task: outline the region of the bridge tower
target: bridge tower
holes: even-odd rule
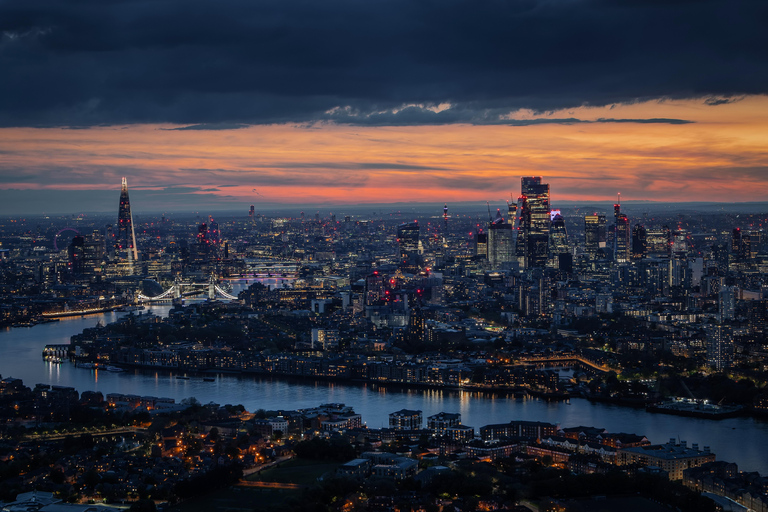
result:
[[[208,290],[208,299],[210,300],[214,300],[216,296],[216,283],[215,278],[213,274],[212,273],[209,279]]]
[[[173,289],[173,294],[175,299],[179,299],[182,297],[181,288],[181,284],[179,278],[176,278],[174,282]]]

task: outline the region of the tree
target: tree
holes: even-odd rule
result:
[[[130,512],[156,512],[157,509],[154,501],[147,499],[141,499],[131,505]]]

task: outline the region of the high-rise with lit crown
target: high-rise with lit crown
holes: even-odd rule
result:
[[[545,267],[549,254],[550,204],[550,193],[549,184],[541,183],[542,177],[521,177],[521,198],[522,206],[520,216],[520,223],[516,250],[521,266],[525,268]]]
[[[631,231],[629,219],[626,214],[621,213],[620,198],[620,193],[618,199],[614,207],[614,260],[618,263],[625,263],[631,260]]]
[[[118,229],[116,243],[116,250],[119,257],[126,257],[130,262],[138,261],[136,241],[131,209],[128,192],[127,179],[123,176],[122,181],[117,224]]]

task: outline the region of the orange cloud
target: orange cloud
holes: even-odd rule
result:
[[[214,194],[225,204],[266,202],[285,203],[336,203],[504,200],[518,193],[520,175],[543,175],[551,185],[553,200],[611,200],[619,190],[626,199],[681,201],[741,201],[764,200],[768,193],[768,98],[762,96],[714,106],[698,101],[653,102],[604,108],[582,108],[542,115],[520,112],[513,118],[545,120],[543,124],[524,126],[479,126],[457,125],[405,127],[371,127],[336,125],[269,125],[230,130],[173,130],[174,126],[142,125],[94,128],[83,130],[16,128],[0,129],[0,189],[117,190],[121,176],[128,176],[131,189],[184,188],[189,194]],[[609,122],[605,119],[688,119],[691,124]],[[546,121],[570,118],[589,122],[557,124]]]

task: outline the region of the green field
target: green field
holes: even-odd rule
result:
[[[278,466],[250,475],[246,480],[256,481],[260,480],[269,482],[292,483],[309,486],[315,484],[318,478],[327,473],[334,474],[340,464],[336,462],[331,462],[320,460],[313,460],[295,458],[282,463]]]
[[[273,489],[259,489],[234,486],[229,488],[216,491],[206,495],[194,498],[169,510],[176,512],[251,512],[255,510],[263,510],[278,507],[287,500],[300,496],[302,491]]]
[[[234,485],[235,486],[192,499],[171,509],[175,512],[208,512],[212,511],[235,512],[248,512],[276,508],[287,500],[301,497],[302,490],[264,489]],[[293,483],[306,486],[310,486],[317,483],[317,479],[327,473],[334,474],[339,463],[324,461],[301,459],[292,459],[274,467],[248,476],[245,480],[286,483]]]

